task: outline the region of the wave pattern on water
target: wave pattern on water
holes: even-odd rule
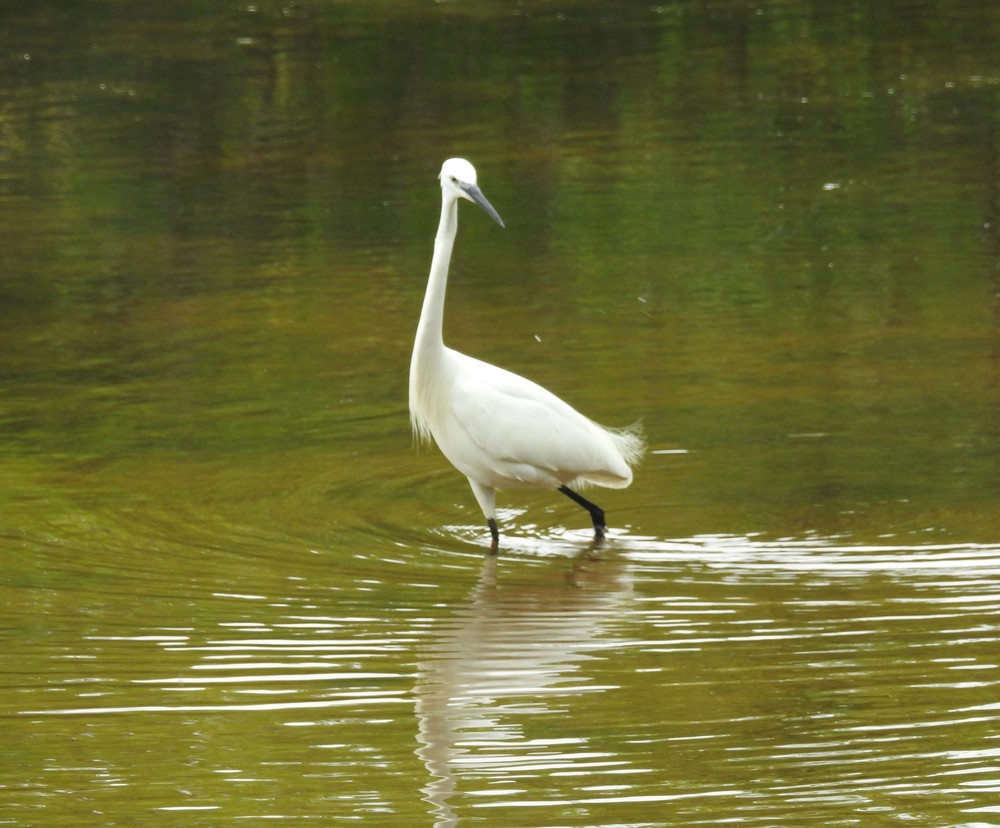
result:
[[[215,733],[245,744],[239,763],[221,755],[206,761],[218,778],[273,799],[275,817],[297,812],[288,799],[266,793],[276,766],[291,768],[299,779],[315,779],[315,798],[335,779],[344,807],[361,814],[374,801],[386,813],[406,813],[404,788],[416,759],[423,798],[438,828],[517,812],[554,822],[584,813],[589,825],[741,824],[889,824],[909,820],[986,826],[997,791],[995,732],[1000,721],[1000,662],[994,653],[1000,612],[1000,550],[987,545],[852,545],[836,538],[771,540],[723,535],[664,540],[614,529],[600,546],[585,531],[521,524],[501,557],[480,555],[481,526],[446,526],[439,535],[402,532],[388,523],[336,550],[309,536],[191,513],[185,535],[156,512],[131,511],[98,532],[85,517],[38,533],[39,563],[51,588],[53,636],[45,675],[22,678],[12,712],[51,753],[63,733],[172,732],[186,750],[211,753]],[[90,766],[52,763],[49,768],[100,796],[141,783],[125,766],[101,776]],[[222,809],[225,783],[191,799],[157,798],[151,810]],[[358,778],[358,760],[386,769],[384,777]],[[147,758],[143,773],[163,773],[159,759]],[[43,783],[22,771],[11,777],[30,787]],[[101,610],[84,624],[84,606]]]

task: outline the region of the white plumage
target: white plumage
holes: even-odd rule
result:
[[[432,437],[448,460],[467,477],[491,530],[493,553],[498,549],[499,534],[495,518],[495,490],[499,488],[549,488],[561,491],[590,512],[598,539],[604,535],[604,512],[570,488],[590,484],[612,488],[626,488],[632,481],[632,468],[644,452],[644,443],[637,429],[611,430],[598,425],[537,384],[514,373],[460,353],[444,345],[442,333],[443,312],[449,264],[457,230],[458,201],[463,198],[476,203],[503,227],[503,222],[477,186],[476,171],[468,161],[456,158],[447,160],[441,169],[442,207],[429,278],[411,360],[409,394],[411,421],[416,436],[425,440]]]

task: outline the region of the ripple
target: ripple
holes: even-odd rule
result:
[[[499,557],[482,554],[488,536],[469,508],[470,523],[434,523],[450,506],[422,515],[357,513],[328,526],[321,507],[331,490],[326,481],[315,485],[292,521],[265,520],[230,506],[230,495],[197,504],[123,507],[97,515],[83,510],[23,538],[38,555],[18,563],[50,626],[32,647],[46,658],[37,675],[26,675],[9,695],[17,716],[42,739],[62,722],[83,732],[161,733],[165,724],[202,751],[221,729],[251,756],[232,778],[251,789],[282,763],[304,778],[352,782],[359,760],[401,775],[419,759],[417,785],[441,826],[451,813],[484,817],[507,809],[584,810],[593,825],[636,824],[717,824],[719,814],[754,825],[791,821],[805,809],[843,820],[901,819],[929,800],[953,814],[988,807],[995,796],[998,663],[995,648],[1000,553],[994,545],[853,544],[843,537],[768,539],[758,536],[649,537],[622,526],[595,545],[588,531],[525,521],[528,511],[506,510],[502,518],[514,526]],[[351,802],[389,801],[390,782],[368,793],[359,782]],[[211,803],[178,801],[167,807],[208,807]],[[275,727],[296,736],[274,740]]]
[[[205,704],[146,705],[70,708],[54,710],[22,711],[23,716],[84,716],[127,715],[147,713],[237,713],[244,712],[312,710],[345,707],[367,709],[370,705],[392,703],[412,704],[411,700],[403,698],[383,698],[379,696],[364,695],[359,697],[288,702]]]
[[[708,567],[750,571],[761,570],[800,572],[831,572],[843,574],[885,572],[912,574],[925,570],[931,574],[965,574],[981,576],[1000,576],[1000,547],[990,544],[889,545],[845,544],[823,539],[764,541],[748,537],[726,536],[699,536],[691,539],[669,540],[624,535],[614,539],[618,547],[633,560],[656,563],[697,562]]]

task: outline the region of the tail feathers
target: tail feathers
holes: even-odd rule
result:
[[[618,429],[606,429],[616,447],[622,455],[627,465],[632,468],[638,465],[646,451],[647,446],[641,422],[636,422],[630,426]]]
[[[592,485],[616,489],[625,488],[632,484],[632,470],[640,461],[646,449],[646,444],[641,425],[639,422],[624,428],[616,429],[599,426],[610,440],[615,450],[621,455],[622,465],[615,463],[613,467],[603,472],[592,471],[582,474],[567,484],[572,487],[586,487]]]

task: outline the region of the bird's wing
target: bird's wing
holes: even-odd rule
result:
[[[481,451],[482,462],[489,464],[493,473],[526,483],[556,481],[564,482],[590,474],[611,479],[630,477],[630,472],[606,430],[594,423],[550,392],[530,380],[479,360],[471,360],[464,367],[460,380],[452,386],[449,407],[455,423]]]

